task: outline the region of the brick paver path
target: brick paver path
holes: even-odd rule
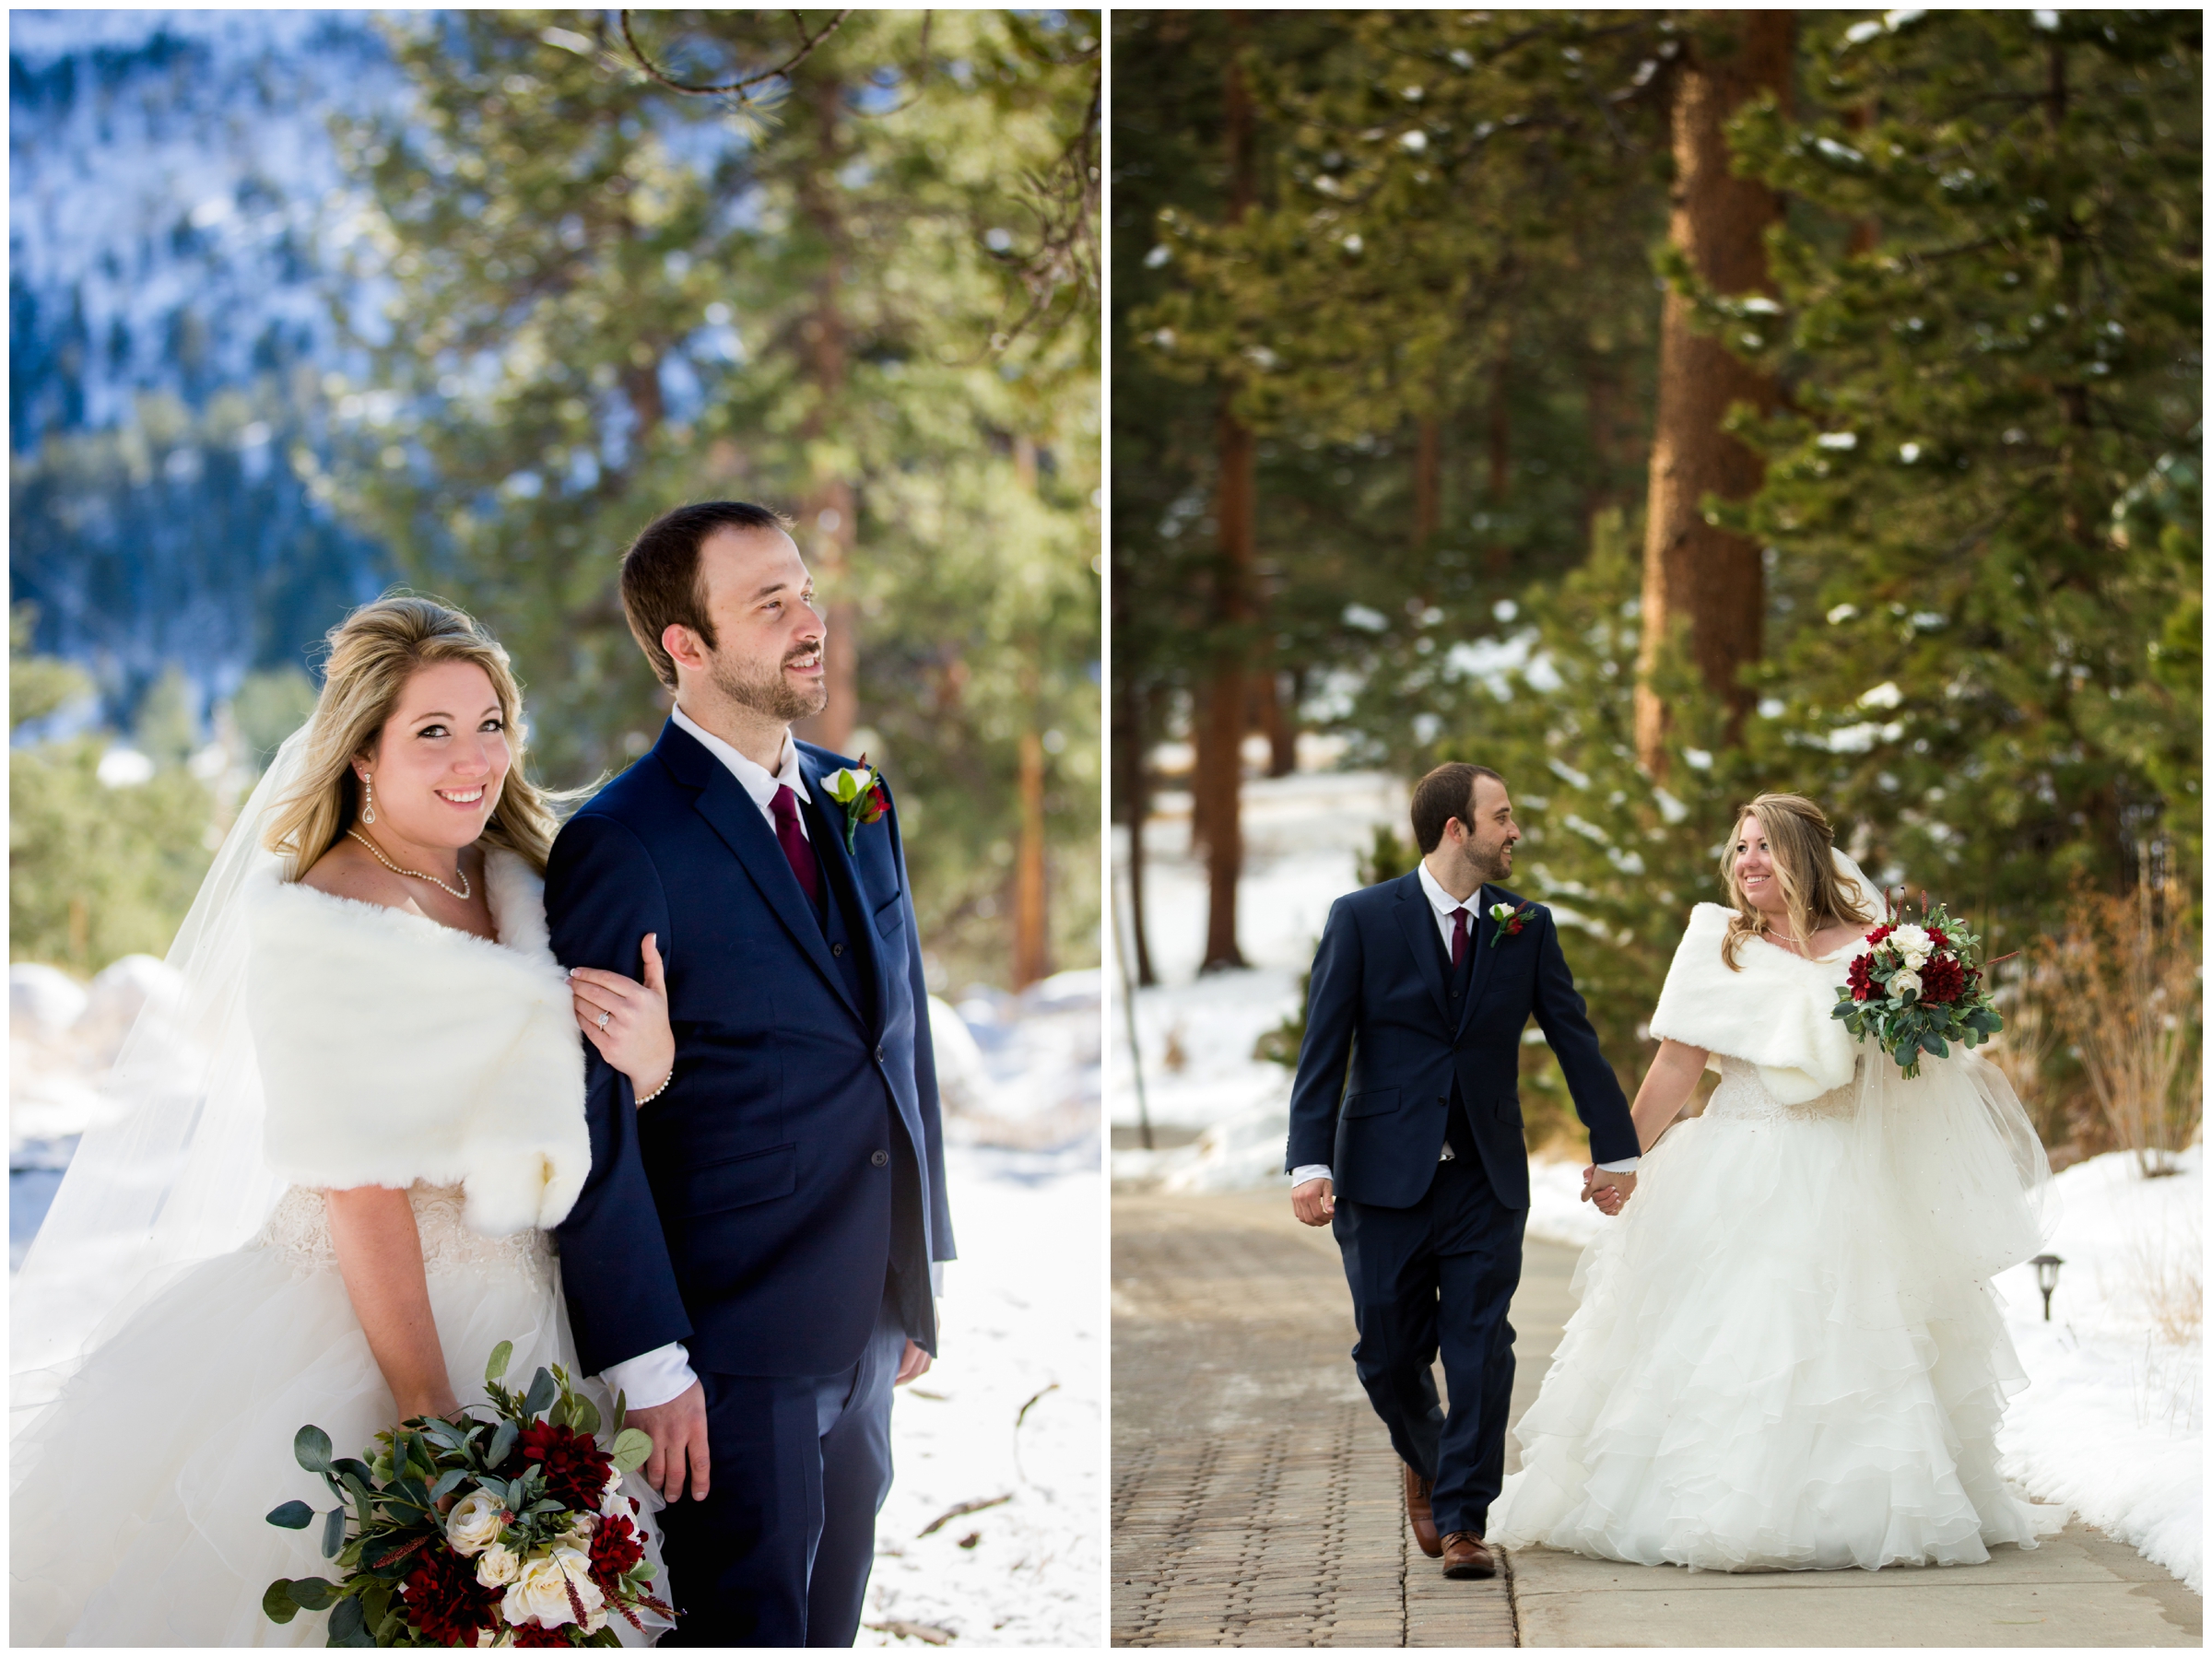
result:
[[[1122,1191],[1113,1193],[1112,1643],[1121,1646],[1840,1645],[2077,1646],[2202,1645],[2202,1598],[2127,1547],[2077,1523],[2030,1554],[2006,1547],[1987,1565],[1952,1569],[1727,1574],[1628,1567],[1537,1548],[1512,1559],[1492,1582],[1450,1582],[1414,1547],[1403,1520],[1397,1461],[1352,1373],[1350,1306],[1333,1239],[1294,1222],[1282,1190],[1192,1197]],[[1533,1401],[1567,1315],[1574,1250],[1532,1240],[1511,1316],[1518,1335],[1513,1414]]]

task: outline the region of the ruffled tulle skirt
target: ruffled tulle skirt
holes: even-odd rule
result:
[[[1524,1460],[1491,1510],[1488,1540],[1508,1547],[1539,1545],[1623,1561],[1715,1569],[1824,1569],[1981,1562],[1998,1543],[2030,1546],[2064,1517],[2017,1499],[1998,1474],[1994,1439],[2006,1398],[2027,1384],[1990,1288],[1960,1267],[1854,1141],[1851,1088],[1791,1110],[1771,1099],[1750,1066],[1730,1061],[1706,1113],[1675,1127],[1641,1163],[1636,1194],[1583,1254],[1573,1285],[1579,1300],[1537,1398],[1515,1428]]]
[[[12,1441],[9,1639],[14,1645],[322,1645],[326,1614],[301,1614],[281,1627],[263,1616],[262,1595],[272,1580],[336,1574],[319,1551],[320,1522],[302,1533],[271,1526],[264,1515],[294,1498],[324,1511],[334,1505],[323,1482],[297,1465],[291,1445],[300,1426],[322,1427],[341,1454],[359,1454],[397,1415],[337,1271],[318,1193],[290,1191],[253,1245],[199,1264],[114,1316],[73,1373],[53,1379],[53,1398],[18,1425]],[[513,1342],[510,1383],[554,1362],[576,1369],[550,1241],[539,1231],[483,1239],[463,1228],[458,1189],[413,1191],[430,1301],[452,1381],[462,1403],[483,1403],[482,1374],[490,1351],[501,1339]],[[659,1505],[633,1474],[625,1494]],[[641,1644],[618,1617],[618,1632]]]

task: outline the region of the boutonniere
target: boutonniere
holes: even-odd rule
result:
[[[845,816],[845,833],[848,853],[854,852],[858,827],[878,820],[888,810],[889,805],[883,792],[879,772],[870,767],[865,754],[857,766],[836,771],[825,779],[824,785],[829,795],[842,806]]]
[[[1518,906],[1501,902],[1491,905],[1488,913],[1496,926],[1489,946],[1494,948],[1503,940],[1515,935],[1524,928],[1534,909],[1533,902],[1524,902]]]

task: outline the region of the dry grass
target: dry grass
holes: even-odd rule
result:
[[[2198,1216],[2191,1216],[2182,1225],[2141,1231],[2130,1239],[2126,1263],[2130,1290],[2159,1338],[2172,1346],[2183,1346],[2201,1341],[2204,1306],[2202,1225]]]
[[[2195,936],[2159,912],[2147,887],[2133,899],[2079,893],[2069,906],[2070,922],[2063,933],[2044,939],[2028,1000],[2038,1004],[2078,1060],[2098,1111],[2117,1145],[2134,1151],[2146,1177],[2173,1172],[2173,1156],[2190,1143],[2202,1121],[2201,968]]]

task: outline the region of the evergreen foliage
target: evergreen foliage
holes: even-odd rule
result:
[[[413,582],[480,615],[514,655],[529,698],[535,748],[553,781],[585,783],[644,752],[667,706],[622,619],[616,583],[618,554],[647,520],[684,500],[738,495],[791,511],[826,605],[859,651],[858,747],[884,768],[900,800],[924,935],[967,976],[1002,980],[1021,731],[1042,736],[1052,923],[1061,963],[1095,959],[1099,777],[1096,339],[1072,264],[1035,315],[1033,245],[1047,234],[1036,185],[1081,137],[1100,47],[1094,15],[856,13],[796,69],[782,100],[742,111],[666,91],[611,51],[535,14],[477,11],[394,27],[392,47],[418,93],[409,118],[347,126],[341,149],[374,200],[367,257],[387,264],[397,286],[375,354],[378,392],[343,444],[333,487],[390,545]],[[726,55],[764,56],[782,14],[641,14],[664,61],[703,81]]]
[[[100,780],[100,761],[110,744],[103,734],[10,746],[9,958],[43,960],[88,976],[128,952],[164,954],[211,861],[216,818],[214,795],[174,748],[185,696],[181,676],[170,679],[167,697],[148,699],[157,716],[140,751],[162,754],[147,781],[113,784]],[[90,678],[72,665],[31,650],[35,618],[27,606],[17,606],[10,617],[11,734],[90,691]]]
[[[1753,106],[1731,128],[1738,168],[1783,194],[1788,215],[1769,239],[1774,295],[1717,299],[1661,242],[1670,171],[1664,96],[1693,30],[1724,30],[1726,14],[1379,12],[1257,17],[1240,33],[1148,13],[1114,23],[1142,52],[1137,121],[1117,116],[1116,172],[1156,182],[1118,223],[1138,267],[1116,272],[1116,384],[1147,387],[1138,417],[1116,413],[1116,599],[1140,640],[1206,625],[1194,598],[1209,534],[1204,386],[1261,428],[1260,554],[1271,580],[1265,631],[1282,663],[1307,667],[1300,717],[1350,737],[1350,760],[1413,775],[1447,758],[1488,763],[1508,776],[1525,833],[1516,880],[1554,909],[1608,1054],[1631,1086],[1652,1052],[1641,1031],[1690,903],[1717,897],[1716,862],[1736,805],[1764,788],[1811,794],[1876,878],[1932,891],[2008,950],[2051,934],[2076,879],[2109,892],[2173,877],[2196,905],[2201,855],[2201,19],[2195,12],[1924,12],[1801,14],[1794,107]],[[1755,708],[1735,729],[1668,640],[1654,681],[1675,722],[1660,781],[1635,762],[1631,689],[1641,636],[1638,549],[1660,285],[1689,294],[1704,328],[1781,385],[1780,417],[1731,423],[1768,461],[1763,492],[1713,517],[1764,545],[1764,656],[1748,673]],[[1216,86],[1233,49],[1260,93],[1263,202],[1234,228],[1219,210]],[[1433,417],[1441,457],[1432,534],[1420,534],[1421,425]],[[1165,645],[1115,665],[1173,695],[1178,667]],[[1172,451],[1147,425],[1161,408],[1182,418]]]

